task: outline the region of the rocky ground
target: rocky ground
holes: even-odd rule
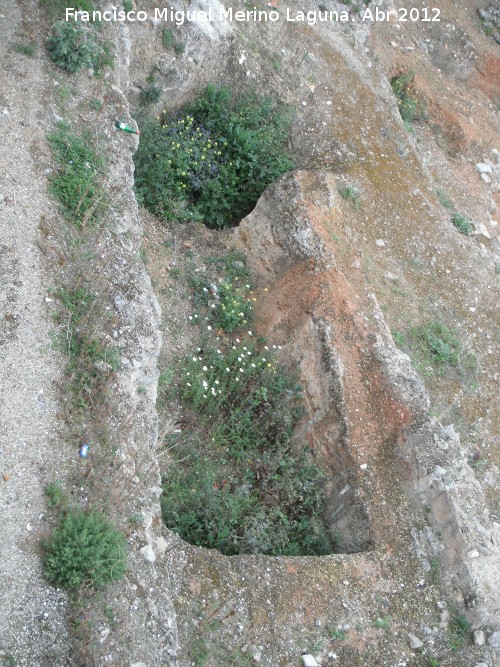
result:
[[[50,23],[33,0],[9,0],[0,10],[2,73],[0,100],[4,172],[0,184],[2,300],[0,359],[2,365],[1,530],[2,611],[0,615],[0,655],[6,665],[167,665],[220,667],[257,664],[290,667],[312,660],[326,666],[442,665],[463,667],[500,664],[499,637],[498,354],[494,332],[498,320],[499,124],[499,66],[494,4],[441,2],[441,23],[381,23],[373,26],[193,25],[173,29],[183,53],[161,47],[163,25],[152,22],[104,29],[116,47],[116,67],[103,78],[60,73],[42,49]],[[188,318],[193,307],[186,272],[207,270],[207,259],[235,247],[245,253],[257,291],[257,330],[281,344],[300,369],[309,411],[303,433],[331,477],[332,498],[343,496],[339,527],[345,538],[340,553],[320,558],[229,557],[188,545],[161,526],[158,501],[160,473],[168,474],[168,454],[157,450],[156,384],[159,372],[194,341]],[[201,226],[165,226],[137,208],[132,189],[132,156],[136,139],[112,131],[114,117],[134,112],[151,70],[163,94],[155,110],[178,107],[211,81],[272,91],[298,110],[290,139],[299,170],[267,189],[253,212],[234,231],[212,232]],[[125,363],[111,382],[110,411],[97,412],[99,424],[88,425],[92,456],[82,462],[65,417],[64,358],[50,346],[55,306],[47,290],[80,272],[91,277],[105,313],[96,326],[120,347]],[[83,506],[102,505],[127,535],[130,554],[127,577],[96,597],[88,593],[73,601],[44,581],[40,564],[40,541],[53,523],[42,489],[57,477]],[[110,162],[107,177],[113,203],[105,233],[82,241],[83,253],[74,252],[46,181],[53,167],[45,136],[58,118],[101,132]],[[418,322],[437,319],[452,328],[478,364],[464,373],[437,374],[420,362],[404,335]],[[412,93],[425,111],[409,130],[403,126],[389,82],[392,76],[413,71]],[[159,406],[162,432],[178,432],[177,406]],[[450,221],[455,210],[473,220],[473,234],[462,236]],[[457,646],[452,623],[465,614],[472,630]],[[34,57],[18,54],[14,44],[29,40],[39,45]],[[359,203],[340,197],[339,188],[356,187]],[[106,101],[102,113],[89,107],[95,97]]]

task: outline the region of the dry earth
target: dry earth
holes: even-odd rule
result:
[[[0,615],[0,657],[6,665],[231,666],[256,664],[285,667],[301,665],[301,653],[312,653],[322,666],[500,665],[499,643],[498,350],[497,346],[499,159],[499,46],[483,31],[476,10],[490,3],[440,1],[443,22],[316,27],[293,25],[192,25],[173,30],[186,47],[182,56],[162,48],[160,24],[105,27],[105,34],[115,43],[117,66],[103,78],[62,73],[48,59],[42,46],[50,24],[33,0],[7,0],[0,9],[2,172],[0,176],[2,338],[1,544],[2,608]],[[157,451],[156,384],[159,370],[194,342],[187,318],[192,307],[185,272],[207,270],[206,260],[234,246],[245,252],[257,290],[257,330],[284,346],[289,361],[299,366],[309,412],[301,427],[315,457],[329,471],[332,508],[343,498],[337,526],[344,542],[340,553],[323,558],[228,557],[187,544],[161,526],[158,497],[160,473],[168,474],[168,459]],[[154,65],[164,93],[157,109],[176,108],[211,81],[272,91],[298,110],[290,141],[300,169],[266,190],[255,209],[235,231],[213,232],[199,226],[165,226],[137,209],[132,188],[132,155],[137,140],[113,131],[113,119],[137,107],[138,95]],[[76,602],[48,585],[40,572],[40,539],[53,524],[43,494],[45,484],[61,478],[70,496],[84,506],[101,505],[127,535],[130,555],[126,578],[97,596],[85,591]],[[67,420],[62,356],[50,347],[54,308],[47,289],[83,274],[99,295],[102,314],[94,326],[122,350],[123,368],[110,379],[110,402],[85,426],[92,450],[88,461],[78,460],[79,441]],[[82,253],[71,251],[71,236],[46,188],[52,166],[46,135],[57,117],[97,132],[110,160],[107,181],[112,206],[104,233],[81,240]],[[439,375],[423,367],[419,378],[408,356],[395,347],[390,331],[407,331],[415,322],[444,320],[479,361],[475,376]],[[411,134],[403,127],[389,83],[393,74],[415,71],[414,92],[428,111]],[[449,622],[457,614],[466,614],[476,631],[457,652],[450,647]],[[473,220],[475,233],[465,238],[453,227],[444,199]],[[160,414],[162,429],[179,430],[174,403]],[[14,43],[30,39],[39,45],[34,59],[14,52]],[[340,186],[353,185],[360,191],[360,208],[338,194]],[[492,176],[482,179],[475,165],[487,161]],[[91,111],[90,99],[105,99],[103,112]],[[345,640],[332,639],[331,628],[341,626]]]

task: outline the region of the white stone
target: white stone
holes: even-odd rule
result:
[[[485,183],[490,184],[491,184],[492,181],[491,176],[485,173],[481,173],[481,178]]]
[[[491,647],[494,648],[500,648],[500,631],[495,631],[490,637],[488,642]]]
[[[302,658],[304,667],[319,667],[319,665],[315,658],[313,656],[309,654],[304,654],[306,655],[302,655]]]
[[[360,467],[361,470],[366,470],[368,466],[365,462],[364,464],[361,464]]]
[[[470,550],[467,554],[468,558],[472,559],[480,557],[478,556],[480,555],[478,550],[474,549],[475,550]]]
[[[379,239],[375,241],[375,242],[378,247],[385,247],[386,244],[384,240],[383,239]]]
[[[477,225],[478,231],[484,236],[489,239],[491,239],[491,236],[485,225],[483,223],[479,223],[481,224]]]
[[[485,642],[485,636],[484,631],[480,630],[475,630],[473,634],[474,640],[474,644],[477,646],[483,646]]]
[[[155,562],[156,558],[156,556],[153,549],[151,545],[148,544],[140,549],[140,551],[143,556],[147,561],[151,563]]]
[[[477,164],[476,165],[476,170],[477,170],[479,174],[487,174],[491,175],[492,171],[491,167],[487,164],[483,163],[479,163]]]
[[[419,649],[423,647],[423,643],[419,638],[414,635],[409,633],[407,637],[408,644],[410,648],[415,650]]]

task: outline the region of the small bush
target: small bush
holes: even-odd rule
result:
[[[196,305],[209,305],[210,320],[214,327],[226,332],[231,332],[244,327],[248,329],[251,325],[253,317],[249,285],[244,283],[236,276],[232,279],[228,278],[216,284],[211,283],[207,280],[201,279],[196,275],[191,278],[190,283],[194,291],[194,300]]]
[[[48,504],[49,508],[57,507],[62,504],[65,499],[65,494],[60,482],[58,480],[47,485],[44,490],[45,494],[48,499]]]
[[[163,46],[168,49],[173,48],[174,48],[176,42],[173,31],[170,29],[165,28],[163,32],[162,43],[163,41]]]
[[[185,44],[176,40],[172,29],[165,28],[163,32],[162,39],[163,44],[164,48],[169,49],[173,49],[176,54],[179,55],[183,54],[185,52],[186,48]]]
[[[126,550],[124,536],[115,528],[97,511],[84,512],[79,509],[72,508],[64,517],[45,545],[44,572],[49,581],[68,590],[74,590],[85,584],[101,587],[107,583],[120,579],[124,575],[126,564]]]
[[[360,195],[358,189],[351,185],[339,188],[339,192],[343,198],[352,201],[356,209],[359,209],[360,205]]]
[[[325,524],[326,502],[325,475],[309,457],[305,445],[294,437],[294,429],[301,414],[300,389],[277,362],[274,355],[275,346],[266,345],[264,339],[255,340],[250,332],[241,330],[243,310],[223,321],[217,319],[225,316],[222,311],[211,315],[220,323],[215,332],[208,313],[213,313],[215,296],[219,296],[218,306],[227,296],[229,305],[233,307],[236,285],[246,278],[246,268],[236,254],[213,259],[213,265],[226,268],[225,278],[203,288],[203,281],[194,283],[194,301],[203,309],[197,321],[203,322],[198,349],[178,362],[175,369],[165,374],[165,380],[171,386],[161,388],[161,393],[176,396],[182,406],[187,426],[183,429],[182,438],[175,437],[168,443],[175,456],[163,481],[162,513],[165,524],[189,542],[201,546],[216,548],[224,554],[259,553],[274,555],[317,555],[334,552],[335,538]],[[238,337],[225,335],[226,330],[239,332]],[[251,289],[243,284],[242,296]],[[225,295],[223,285],[229,286]]]
[[[284,146],[290,125],[290,114],[269,99],[250,94],[234,98],[228,89],[209,86],[200,97],[177,116],[162,115],[159,121],[151,120],[143,126],[139,148],[135,155],[137,192],[142,203],[153,213],[164,219],[183,221],[195,220],[204,222],[208,227],[219,228],[233,225],[251,211],[265,187],[293,166]]]
[[[423,360],[433,366],[440,370],[447,366],[458,366],[459,362],[459,356],[462,350],[462,346],[460,342],[450,331],[445,325],[439,322],[431,322],[431,323],[410,329],[410,334],[423,356]]]
[[[145,90],[141,91],[139,100],[141,104],[145,106],[157,103],[161,99],[162,88],[156,85],[151,85]]]
[[[465,235],[471,234],[473,230],[472,222],[467,218],[459,213],[454,213],[451,218],[452,223],[457,229],[461,233]]]
[[[414,77],[414,72],[406,72],[393,77],[390,83],[394,94],[397,100],[399,112],[404,123],[408,130],[412,125],[415,120],[421,120],[425,115],[423,107],[418,102],[412,90],[412,84]]]
[[[450,647],[454,652],[462,649],[464,643],[470,633],[472,626],[468,619],[464,615],[460,615],[454,617],[450,622],[448,629],[449,643]]]
[[[106,391],[106,379],[121,366],[119,351],[98,338],[92,332],[90,317],[97,298],[83,287],[74,290],[60,289],[55,292],[64,308],[59,317],[60,328],[53,338],[55,347],[68,356],[66,371],[68,379],[68,394],[72,397],[73,420],[78,412],[83,414],[94,405],[102,404]]]
[[[37,50],[37,46],[35,42],[24,42],[22,43],[16,43],[13,48],[16,52],[26,56],[33,57]]]
[[[69,7],[89,12],[91,16],[94,9],[94,5],[92,0],[39,0],[40,5],[42,6],[53,19],[56,19],[65,17],[65,10]]]
[[[339,628],[338,627],[330,626],[327,630],[330,638],[335,641],[342,641],[347,637],[346,632]]]
[[[49,54],[56,65],[70,72],[74,73],[86,68],[93,68],[97,73],[106,66],[112,66],[113,59],[109,44],[99,41],[93,28],[89,26],[79,26],[63,20],[53,25],[51,35],[46,44]]]
[[[86,133],[78,134],[72,131],[67,124],[60,123],[48,139],[59,166],[56,175],[51,177],[49,189],[59,200],[64,206],[67,218],[80,228],[89,225],[96,225],[108,206],[102,184],[105,163],[103,159],[93,148],[91,137]]]

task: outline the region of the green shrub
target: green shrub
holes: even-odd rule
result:
[[[448,627],[449,644],[451,649],[455,651],[462,649],[463,645],[471,630],[472,626],[468,619],[463,614],[452,618]]]
[[[162,513],[165,524],[189,542],[201,546],[216,548],[224,554],[255,553],[292,555],[325,554],[333,551],[334,545],[323,520],[325,512],[325,478],[320,469],[308,459],[304,445],[294,441],[294,428],[301,413],[299,404],[300,390],[285,374],[264,342],[258,343],[247,337],[231,341],[204,341],[201,348],[178,365],[177,393],[191,427],[185,430],[182,440],[173,443],[177,456],[163,481]]]
[[[440,370],[447,366],[458,366],[459,362],[459,357],[462,350],[462,346],[460,342],[450,331],[445,325],[436,321],[416,327],[410,328],[410,334],[414,342],[423,356],[423,361]]]
[[[423,107],[418,102],[412,91],[412,84],[414,77],[414,72],[407,72],[393,77],[390,83],[394,94],[397,100],[399,112],[406,127],[410,129],[414,121],[423,119],[425,115]]]
[[[89,12],[91,16],[94,9],[94,5],[92,0],[39,0],[40,5],[42,6],[53,19],[64,18],[66,8],[73,8]]]
[[[457,229],[461,233],[465,235],[469,235],[473,231],[473,227],[470,220],[464,216],[459,213],[454,213],[451,218],[452,223]]]
[[[173,49],[176,54],[180,55],[184,53],[186,49],[186,47],[184,43],[176,41],[173,31],[171,29],[165,28],[162,35],[162,40],[164,48],[169,49]]]
[[[162,88],[156,85],[151,85],[145,90],[141,91],[140,98],[140,103],[145,106],[156,103],[161,99]]]
[[[100,41],[92,27],[76,25],[63,20],[53,25],[51,35],[46,44],[49,54],[56,65],[72,73],[88,68],[93,68],[97,73],[106,66],[112,66],[113,58],[109,44]]]
[[[106,381],[109,376],[120,368],[121,362],[118,349],[111,347],[93,334],[90,315],[96,301],[96,297],[84,288],[84,286],[74,290],[60,289],[54,293],[64,307],[59,317],[60,330],[53,336],[55,347],[68,356],[68,362],[66,366],[66,374],[68,378],[68,393],[72,399],[72,407],[74,411],[85,413],[92,405],[102,403],[106,390]]]
[[[68,590],[75,590],[85,583],[99,588],[108,583],[119,579],[124,575],[126,564],[126,550],[124,536],[115,528],[97,511],[84,512],[79,509],[72,508],[62,519],[45,544],[44,572],[49,581]]]
[[[22,43],[16,43],[13,48],[18,53],[31,57],[35,55],[37,48],[36,42],[24,42]]]
[[[164,113],[159,120],[150,119],[142,129],[140,146],[135,155],[137,193],[143,204],[152,212],[161,218],[181,221],[198,220],[213,228],[221,228],[235,224],[251,211],[265,187],[293,166],[284,146],[290,125],[290,114],[267,98],[261,98],[252,93],[235,98],[228,89],[209,86],[196,101],[186,107],[180,115],[173,117]]]
[[[360,205],[360,195],[358,189],[351,185],[339,188],[339,192],[343,198],[352,201],[356,209],[359,209]]]
[[[163,32],[162,40],[163,42],[163,46],[168,49],[173,48],[174,48],[176,42],[173,31],[170,29],[165,28]]]
[[[58,480],[47,485],[44,490],[45,494],[48,499],[48,503],[49,509],[60,505],[65,499],[65,494],[61,484]]]
[[[50,180],[49,190],[55,195],[64,206],[67,218],[79,228],[89,225],[97,225],[107,207],[106,197],[102,185],[105,163],[103,159],[93,148],[91,137],[86,133],[78,134],[72,131],[67,124],[60,123],[48,139],[59,166],[57,172]]]

